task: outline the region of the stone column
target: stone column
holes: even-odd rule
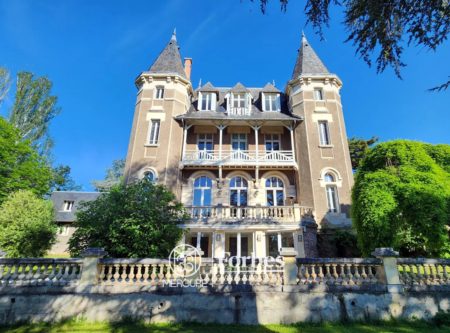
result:
[[[0,258],[5,258],[7,254],[6,252],[0,249]]]
[[[403,285],[400,280],[397,263],[398,252],[393,250],[393,248],[376,248],[372,253],[373,256],[382,260],[382,265],[377,272],[381,280],[387,287],[387,291],[390,293],[398,293],[403,292]]]
[[[99,260],[108,254],[103,248],[87,248],[82,254],[83,259],[82,270],[80,281],[80,285],[98,285],[99,265]]]
[[[317,228],[318,228],[317,224],[313,218],[304,217],[300,225],[303,227],[303,236],[304,256],[307,258],[318,257],[317,236]]]
[[[284,285],[297,285],[298,268],[296,260],[297,253],[295,250],[289,249],[283,249],[282,253],[281,251],[281,256],[283,257],[284,265]]]

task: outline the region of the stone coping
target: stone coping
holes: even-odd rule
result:
[[[400,264],[435,264],[450,265],[450,259],[439,259],[419,258],[397,258],[397,263]]]
[[[380,265],[382,264],[382,260],[378,258],[297,258],[297,264],[361,264],[376,265]]]
[[[17,265],[22,264],[26,265],[51,264],[83,264],[83,258],[0,258],[0,265]]]

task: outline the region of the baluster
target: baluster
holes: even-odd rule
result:
[[[7,285],[10,283],[10,278],[12,274],[12,265],[10,266],[6,265],[4,269],[3,278],[4,284]]]
[[[346,283],[345,264],[338,264],[339,270],[340,274],[339,272],[338,284],[342,284],[342,285]]]
[[[316,264],[313,264],[309,267],[311,267],[311,281],[312,283],[316,283],[317,282],[316,280],[317,276],[316,271]]]
[[[61,264],[57,265],[55,263],[56,273],[54,280],[55,284],[59,284],[60,281],[62,277],[62,268],[63,268]]]
[[[338,280],[339,276],[337,272],[337,264],[331,264],[332,266],[333,271],[332,276],[333,274],[333,279],[332,284],[338,284]]]
[[[417,274],[417,280],[418,284],[422,284],[424,282],[423,279],[424,278],[421,271],[422,266],[419,264],[414,265],[416,266]]]
[[[310,267],[312,267],[308,264],[306,264],[305,267],[305,271],[304,276],[305,280],[305,284],[310,284],[311,282],[310,278],[311,276],[309,270],[310,272]]]
[[[5,265],[1,264],[0,265],[0,284],[1,286],[4,282],[4,279]]]
[[[18,267],[18,273],[17,280],[18,284],[24,284],[25,276],[26,276],[25,272],[26,264],[19,264]]]
[[[439,284],[438,280],[437,265],[433,264],[429,264],[430,276],[430,283],[434,285],[435,284]]]
[[[164,279],[164,264],[159,264],[158,267],[159,265],[158,281],[159,284],[161,284]]]
[[[157,266],[156,264],[152,264],[151,266],[152,270],[150,277],[152,285],[156,284],[156,280],[157,274],[156,272]]]
[[[353,279],[354,279],[354,283],[358,285],[361,284],[361,276],[359,270],[360,266],[361,268],[362,266],[358,264],[354,264],[353,266],[354,270]]]
[[[119,264],[115,264],[113,265],[114,269],[114,273],[113,278],[115,283],[119,282],[120,275],[119,273],[119,269],[120,265]]]
[[[122,283],[126,283],[127,274],[126,269],[127,269],[127,265],[125,264],[119,264],[120,274],[120,280],[118,280]]]
[[[376,272],[376,266],[372,265],[368,265],[368,275],[369,283],[375,283],[377,282],[377,278],[374,273],[374,269]]]
[[[47,277],[46,282],[49,284],[53,284],[54,281],[53,281],[56,275],[56,269],[55,264],[49,264],[49,265],[51,268],[51,270]]]
[[[34,284],[35,281],[33,279],[34,273],[34,269],[35,265],[34,264],[30,264],[28,269],[27,272],[25,279],[27,280],[29,284]]]
[[[113,265],[103,265],[104,268],[105,266],[106,274],[106,281],[104,282],[111,282],[111,281],[113,277],[112,270],[113,272]]]
[[[318,283],[321,284],[325,281],[324,280],[323,265],[321,264],[320,264],[318,266]]]
[[[450,266],[449,266],[445,264],[443,264],[443,274],[444,284],[449,284],[450,280],[450,274],[449,274],[448,270],[450,267]]]
[[[325,264],[325,271],[326,269],[325,275],[325,279],[324,283],[327,284],[332,278],[332,276],[330,270],[330,264],[326,263],[328,264]]]
[[[143,265],[144,271],[142,277],[144,283],[148,282],[149,276],[149,266],[151,265],[147,264],[145,264]]]

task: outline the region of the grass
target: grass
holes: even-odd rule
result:
[[[105,333],[107,332],[116,333],[205,333],[316,333],[419,333],[423,332],[430,333],[446,333],[450,332],[450,327],[446,326],[438,327],[434,324],[421,321],[409,322],[398,322],[360,323],[343,324],[339,323],[306,324],[286,325],[272,325],[260,326],[205,324],[192,323],[176,324],[146,324],[139,322],[95,323],[88,323],[84,321],[72,321],[49,324],[42,323],[32,324],[23,324],[15,326],[5,327],[0,327],[0,333],[59,333],[68,332],[79,333],[83,332],[88,333]]]

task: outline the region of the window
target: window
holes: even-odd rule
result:
[[[216,97],[215,93],[200,93],[200,110],[203,111],[214,111],[216,108]]]
[[[197,140],[197,144],[198,154],[199,159],[212,159],[214,158],[213,153],[214,146],[213,139],[213,134],[198,134]]]
[[[264,108],[263,106],[264,111],[266,111],[279,112],[281,108],[280,101],[280,95],[278,94],[268,93],[264,93]]]
[[[317,89],[314,89],[314,99],[317,100],[323,100],[323,90],[319,88],[315,88]]]
[[[212,201],[212,180],[206,176],[202,176],[195,179],[194,181],[193,206],[194,206],[193,213],[194,217],[209,217],[211,214],[211,208],[210,208]]]
[[[149,144],[152,145],[157,145],[159,141],[160,124],[160,120],[156,119],[152,119],[150,123],[150,133]]]
[[[245,100],[245,94],[243,93],[236,93],[234,94],[233,95],[233,107],[236,108],[245,108],[246,105]]]
[[[282,247],[285,248],[293,248],[294,246],[294,237],[293,233],[283,233],[281,234],[282,240]]]
[[[328,123],[327,121],[319,121],[319,131],[320,141],[320,145],[331,145],[330,138]]]
[[[157,86],[155,92],[155,99],[163,99],[164,97],[164,87],[162,86]]]
[[[74,205],[74,201],[64,201],[63,207],[63,211],[67,211],[68,212],[72,211]]]
[[[156,180],[156,175],[154,171],[150,170],[144,172],[144,178],[150,181],[151,182],[155,182]]]
[[[69,234],[69,227],[66,225],[60,225],[59,228],[59,235],[62,236],[68,236]]]
[[[266,134],[265,137],[265,148],[266,152],[279,151],[280,149],[281,144],[280,143],[280,138],[279,134]]]
[[[333,212],[335,213],[339,212],[339,202],[335,177],[332,174],[329,173],[325,174],[324,179],[326,184],[325,189],[326,187],[326,193],[328,209],[329,212]]]
[[[232,150],[235,151],[247,150],[247,135],[244,133],[233,133],[232,136],[231,142],[232,146]]]
[[[266,180],[266,196],[267,206],[284,206],[284,186],[283,182],[280,178],[276,177],[271,177]]]

